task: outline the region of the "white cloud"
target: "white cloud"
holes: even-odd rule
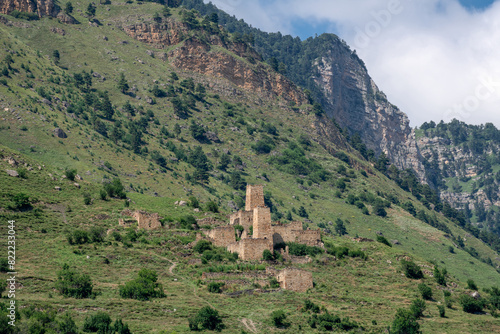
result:
[[[345,39],[365,62],[370,73],[377,84],[388,96],[389,100],[408,114],[413,126],[418,125],[425,121],[448,121],[454,118],[473,124],[492,122],[500,126],[500,2],[496,2],[484,11],[467,11],[455,0],[359,0],[355,1],[331,0],[276,0],[268,2],[235,0],[218,0],[212,2],[233,14],[266,31],[294,32],[289,22],[300,19],[313,23],[326,20],[334,23],[341,38]]]

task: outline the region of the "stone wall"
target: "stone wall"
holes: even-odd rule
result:
[[[298,233],[302,231],[302,222],[295,221],[288,224],[279,224],[271,226],[271,231],[273,238],[273,243],[275,244],[292,242],[296,242],[297,237]]]
[[[212,242],[215,246],[220,247],[226,247],[231,244],[236,242],[234,226],[225,226],[223,227],[217,227],[207,231],[205,233],[209,238],[213,239]]]
[[[230,225],[239,225],[243,226],[245,230],[249,230],[250,226],[253,226],[253,211],[240,211],[236,213],[235,213],[230,216]]]
[[[122,215],[131,217],[135,219],[138,225],[139,230],[141,228],[148,230],[157,229],[162,227],[160,220],[158,213],[153,213],[151,214],[144,211],[134,211],[127,209],[122,212]],[[119,219],[119,226],[125,226],[130,225],[130,219]]]
[[[0,13],[9,14],[15,10],[23,12],[37,13],[39,17],[46,16],[54,16],[57,14],[57,10],[55,6],[53,0],[38,0],[34,1],[28,0],[2,0],[0,3]]]
[[[224,225],[225,223],[213,217],[205,217],[207,218],[197,219],[197,223],[199,226],[212,225],[210,226],[219,225]]]
[[[228,245],[227,250],[233,253],[236,252],[239,254],[239,259],[244,260],[258,260],[262,259],[263,250],[267,249],[272,252],[273,248],[272,241],[267,239],[255,239],[249,238],[247,239],[242,239],[239,241]]]
[[[270,208],[266,207],[257,207],[253,209],[253,236],[256,238],[265,238],[272,239],[271,221],[271,217]]]
[[[297,235],[296,242],[310,246],[314,246],[323,247],[324,245],[321,241],[321,235],[319,230],[303,230],[301,231],[296,231]]]
[[[245,211],[250,211],[258,207],[264,207],[265,205],[264,199],[263,186],[261,185],[247,185],[246,192],[246,196]]]
[[[312,273],[304,270],[293,268],[286,268],[278,273],[277,279],[280,284],[281,288],[298,292],[304,292],[313,287],[313,282]]]

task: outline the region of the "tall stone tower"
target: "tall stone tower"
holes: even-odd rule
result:
[[[264,201],[263,186],[261,185],[247,185],[246,192],[246,196],[245,211],[251,211],[255,208],[260,207],[264,207],[265,205]]]
[[[272,240],[271,225],[271,217],[270,208],[266,207],[257,207],[253,209],[253,238],[267,238]]]

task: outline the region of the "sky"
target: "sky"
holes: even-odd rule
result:
[[[397,106],[408,115],[412,126],[419,126],[426,121],[449,121],[454,118],[470,124],[481,124],[492,122],[500,129],[500,0],[211,0],[214,5],[264,31],[290,34],[304,39],[325,33],[334,33],[347,42],[365,62],[369,73],[378,86],[388,97],[389,101]]]

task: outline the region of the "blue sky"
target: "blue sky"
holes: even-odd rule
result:
[[[264,31],[277,32],[305,38],[326,32],[336,34],[347,42],[366,63],[368,70],[378,87],[386,93],[390,101],[408,114],[412,126],[417,126],[426,121],[449,121],[454,118],[473,124],[492,122],[500,129],[500,0],[295,0],[211,0],[215,5],[229,13]]]

